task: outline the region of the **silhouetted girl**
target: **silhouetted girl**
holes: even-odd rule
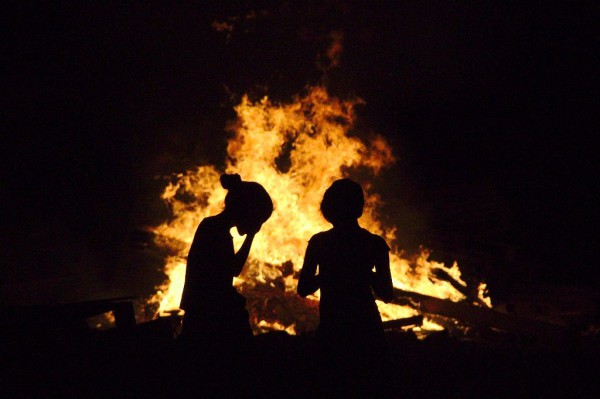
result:
[[[240,274],[246,262],[254,237],[264,223],[272,214],[273,204],[269,195],[262,185],[255,182],[242,181],[238,174],[225,174],[220,177],[222,187],[228,190],[225,200],[225,208],[221,213],[203,219],[197,229],[188,256],[185,283],[180,307],[185,310],[180,342],[184,343],[186,351],[196,351],[197,356],[207,359],[207,369],[237,374],[250,366],[235,363],[246,361],[252,350],[253,336],[249,323],[249,316],[245,308],[246,300],[233,286],[233,278]],[[235,252],[230,229],[235,226],[240,234],[246,237],[239,251]],[[231,385],[237,381],[226,381]]]
[[[304,297],[320,289],[320,322],[317,333],[323,368],[321,369],[323,386],[332,397],[342,393],[368,397],[377,397],[382,386],[387,351],[382,322],[375,300],[374,294],[385,302],[392,300],[393,292],[389,263],[389,248],[384,239],[360,227],[357,219],[363,214],[364,196],[360,185],[349,179],[336,180],[326,191],[321,204],[321,213],[334,227],[329,230],[315,234],[309,241],[298,283],[298,294]]]

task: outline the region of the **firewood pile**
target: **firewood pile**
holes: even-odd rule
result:
[[[250,320],[255,334],[276,330],[282,330],[292,333],[299,334],[308,333],[316,330],[319,320],[318,301],[308,298],[302,298],[294,292],[287,291],[273,284],[267,284],[255,285],[243,284],[237,288],[240,293],[246,297],[247,307],[250,314]]]

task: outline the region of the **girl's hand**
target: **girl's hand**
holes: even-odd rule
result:
[[[262,224],[255,224],[257,225],[252,225],[248,226],[247,233],[249,235],[253,236],[257,234],[260,230],[262,226]]]
[[[260,222],[259,224],[253,223],[238,223],[236,227],[238,231],[239,234],[242,235],[253,236],[260,231],[261,226]]]

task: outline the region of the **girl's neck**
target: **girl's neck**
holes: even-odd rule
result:
[[[341,230],[347,230],[356,229],[360,227],[358,223],[358,220],[354,219],[350,220],[346,220],[337,222],[333,225],[334,229]]]

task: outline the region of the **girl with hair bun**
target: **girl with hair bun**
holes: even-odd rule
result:
[[[200,222],[188,254],[185,282],[180,306],[185,312],[182,329],[179,339],[185,346],[186,350],[200,351],[209,369],[216,373],[225,373],[232,370],[233,362],[241,361],[251,354],[254,343],[253,334],[249,324],[249,316],[245,308],[246,300],[233,286],[233,278],[240,275],[247,260],[254,237],[259,231],[262,225],[272,215],[273,205],[271,198],[263,186],[258,183],[243,181],[238,174],[223,174],[220,178],[221,186],[228,191],[223,211],[216,215],[207,217]],[[236,254],[230,232],[231,227],[236,227],[239,233],[247,236]]]
[[[324,390],[323,395],[327,397],[345,397],[382,397],[386,392],[387,347],[381,318],[374,297],[388,302],[392,299],[393,291],[389,262],[389,248],[383,237],[371,233],[360,226],[357,219],[362,215],[364,203],[363,189],[359,184],[349,179],[341,179],[336,181],[326,190],[321,203],[321,211],[326,220],[332,224],[334,228],[316,234],[309,240],[297,287],[298,294],[304,298],[320,289],[320,320],[316,336],[321,357],[320,366],[321,386]]]

